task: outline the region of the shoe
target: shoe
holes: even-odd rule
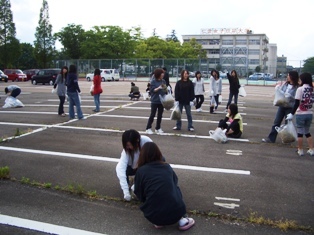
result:
[[[273,143],[268,137],[267,138],[263,138],[262,141],[262,142],[269,143]]]
[[[215,114],[212,110],[210,113],[211,114]]]
[[[93,110],[93,112],[99,112],[99,110],[95,110],[97,109]]]
[[[309,156],[314,156],[314,150],[313,149],[309,149],[307,152],[307,154],[311,155]]]
[[[202,111],[202,110],[200,108],[195,111],[200,112]]]
[[[304,156],[304,154],[303,149],[299,149],[298,148],[297,153],[299,156]]]
[[[146,132],[148,134],[153,134],[153,131],[151,129],[147,129]]]
[[[157,129],[155,130],[156,134],[161,134],[165,132],[160,128],[161,129]]]
[[[192,218],[187,218],[188,220],[187,224],[183,226],[179,226],[179,230],[184,231],[190,229],[195,223],[194,219]]]
[[[161,226],[155,225],[153,226],[157,229],[161,229],[165,226]]]
[[[199,109],[201,113],[203,111],[200,107]]]
[[[194,128],[189,128],[188,130],[192,132],[194,131]]]
[[[181,129],[177,127],[173,127],[173,130],[181,130]]]

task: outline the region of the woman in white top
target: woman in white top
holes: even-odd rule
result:
[[[222,80],[219,76],[219,72],[216,70],[212,70],[211,73],[210,81],[209,85],[210,97],[214,96],[216,105],[213,107],[212,105],[210,108],[210,113],[212,114],[214,113],[214,109],[217,110],[218,106],[219,99],[219,95],[221,95],[222,89]]]
[[[131,129],[125,131],[122,136],[122,141],[123,149],[118,163],[116,167],[116,172],[119,179],[120,185],[122,190],[124,194],[124,199],[130,202],[131,198],[129,188],[129,176],[135,175],[137,168],[137,164],[141,148],[146,142],[153,142],[150,138],[146,136],[141,136],[138,131]]]
[[[204,94],[205,90],[204,85],[204,80],[201,76],[201,72],[199,71],[198,70],[195,74],[195,77],[192,82],[193,82],[194,86],[194,91],[196,100],[195,107],[198,113],[202,111],[201,107],[204,101]]]

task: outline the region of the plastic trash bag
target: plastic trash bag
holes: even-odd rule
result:
[[[11,96],[9,96],[5,99],[5,103],[2,108],[13,108],[24,107],[24,104],[18,99]]]
[[[166,110],[170,110],[174,105],[174,101],[175,101],[173,97],[169,92],[167,95],[159,95],[160,99],[161,102],[163,106]]]
[[[215,131],[211,130],[209,132],[209,136],[217,142],[220,143],[226,143],[228,140],[227,135],[226,137],[225,131],[218,127],[218,129],[217,127]]]
[[[284,124],[279,127],[275,127],[275,128],[278,133],[278,135],[281,139],[283,144],[292,143],[296,141],[297,141],[297,132],[292,120],[288,120],[287,124]]]
[[[217,106],[216,101],[214,96],[211,96],[210,99],[210,107],[214,107]]]
[[[280,88],[276,88],[278,89],[275,89],[275,97],[273,103],[274,106],[287,107],[289,107],[289,101],[291,97],[289,94],[285,94]]]
[[[178,103],[174,108],[171,114],[170,119],[173,120],[181,120],[181,113]]]
[[[247,95],[245,90],[243,86],[240,86],[239,91],[239,96],[244,97]]]

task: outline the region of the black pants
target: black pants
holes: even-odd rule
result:
[[[21,93],[21,89],[19,88],[14,89],[11,93],[11,96],[15,98]]]
[[[153,122],[156,114],[157,109],[158,110],[156,126],[155,128],[156,130],[160,129],[161,125],[162,117],[164,109],[164,108],[162,104],[155,104],[151,103],[151,113],[147,123],[146,130],[149,129],[151,129],[152,125]]]
[[[59,100],[60,100],[59,104],[58,113],[60,115],[64,113],[64,106],[65,100],[65,96],[59,96]]]
[[[228,126],[228,125],[225,120],[221,119],[219,122],[218,127],[220,127],[222,129],[227,129],[227,133],[228,132],[230,128],[231,130],[232,128],[233,132],[232,134],[228,134],[227,136],[233,138],[240,138],[242,134],[241,129],[240,131],[240,127],[238,123],[236,125],[232,125],[232,124]]]
[[[195,95],[196,100],[196,104],[195,108],[197,109],[201,108],[202,105],[204,101],[204,95]]]

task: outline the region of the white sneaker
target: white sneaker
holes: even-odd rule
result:
[[[307,154],[311,155],[309,156],[314,156],[314,150],[313,149],[309,149],[307,152]]]
[[[195,111],[200,112],[201,112],[201,109],[198,109]]]
[[[202,112],[202,110],[203,109],[199,108],[200,112]]]
[[[161,129],[157,129],[155,130],[156,134],[161,134],[165,132],[160,128]]]
[[[189,128],[189,131],[193,132],[194,130],[194,128]]]
[[[298,148],[297,153],[299,156],[304,156],[304,154],[303,149],[299,149]]]
[[[148,134],[153,134],[153,133],[152,129],[147,129],[146,132]]]

